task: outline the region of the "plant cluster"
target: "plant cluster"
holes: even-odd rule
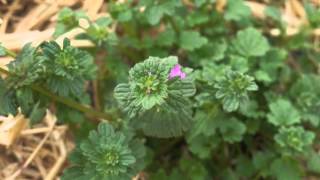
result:
[[[42,118],[46,108],[52,109],[58,115],[59,123],[70,124],[78,146],[70,157],[71,166],[63,172],[62,179],[121,180],[128,180],[143,171],[151,180],[184,179],[196,180],[219,179],[261,179],[298,180],[308,176],[320,177],[319,133],[320,129],[320,56],[319,45],[313,36],[312,29],[320,27],[320,9],[309,2],[304,3],[309,23],[296,34],[291,36],[286,33],[286,23],[279,18],[281,2],[272,1],[264,12],[267,20],[263,21],[252,18],[249,7],[241,0],[228,0],[223,13],[216,9],[217,0],[194,0],[190,1],[168,0],[145,0],[107,1],[110,16],[91,21],[84,12],[63,8],[59,14],[54,38],[75,28],[80,28],[84,31],[76,38],[91,40],[96,46],[92,48],[74,48],[66,38],[61,46],[54,41],[44,42],[35,48],[28,44],[16,55],[0,45],[0,54],[15,57],[6,70],[0,69],[6,77],[0,78],[0,115],[16,114],[19,110],[35,124]],[[279,36],[272,36],[268,33],[271,28],[278,28],[280,32]],[[87,22],[86,27],[80,22]]]

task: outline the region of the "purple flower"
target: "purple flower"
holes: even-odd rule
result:
[[[179,79],[184,79],[186,77],[186,73],[185,73],[181,70],[181,66],[178,64],[176,64],[171,70],[169,75],[169,79],[171,79],[178,76],[181,78]]]

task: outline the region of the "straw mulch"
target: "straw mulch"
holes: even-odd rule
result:
[[[56,124],[56,117],[48,111],[42,123],[32,127],[28,127],[28,120],[21,113],[16,116],[4,117],[0,116],[0,179],[11,180],[42,179],[49,180],[58,178],[66,164],[67,155],[73,149],[74,145],[71,139],[67,134],[68,127],[64,125],[60,126]],[[19,51],[26,43],[31,42],[36,45],[46,40],[51,40],[58,12],[62,7],[70,7],[74,9],[81,9],[85,11],[92,20],[107,14],[99,13],[105,11],[105,6],[102,0],[16,0],[12,1],[0,0],[0,42],[10,50]],[[71,39],[74,46],[81,47],[93,46],[91,42],[83,40],[73,40],[77,34],[82,33],[78,28],[61,36],[56,40],[61,42],[64,37]],[[0,60],[0,66],[5,67],[13,58],[3,57]]]
[[[60,172],[67,158],[68,152],[73,148],[73,144],[70,138],[67,138],[66,133],[68,127],[64,125],[60,126],[56,125],[57,118],[48,111],[42,123],[30,128],[28,126],[28,120],[21,114],[16,115],[18,116],[0,117],[0,143],[3,147],[0,150],[0,179],[12,180],[27,179],[54,179]]]
[[[30,128],[28,125],[28,120],[21,113],[14,117],[4,117],[0,116],[0,179],[12,180],[27,179],[58,179],[62,171],[66,164],[67,155],[74,146],[71,140],[67,134],[68,127],[64,125],[60,126],[56,124],[57,119],[53,114],[48,111],[42,123]],[[47,40],[52,40],[52,36],[57,18],[57,13],[64,7],[69,7],[73,9],[80,9],[86,12],[89,17],[93,20],[103,16],[108,16],[107,10],[107,4],[102,0],[0,0],[0,42],[9,49],[15,51],[19,51],[26,43],[31,42],[35,45]],[[301,27],[308,24],[306,13],[303,8],[301,1],[297,0],[287,0],[282,10],[282,19],[288,24],[287,29],[287,33],[289,36],[297,33]],[[86,40],[76,40],[73,38],[84,30],[79,29],[75,29],[55,39],[60,44],[65,37],[71,39],[72,45],[79,47],[88,47],[94,45]],[[263,0],[259,1],[246,1],[246,3],[252,10],[252,14],[257,18],[262,20],[266,18],[263,12],[269,0]],[[227,0],[217,0],[216,9],[221,12],[224,10]],[[13,58],[3,57],[0,60],[0,66],[3,67]],[[279,35],[279,29],[270,29],[270,34],[274,36]],[[190,0],[183,0],[183,3],[191,8],[193,5]],[[320,29],[315,29],[313,32],[316,38],[320,37]],[[311,0],[316,6],[320,6],[320,0]],[[143,172],[133,179],[143,178]],[[120,3],[126,0],[119,0]]]

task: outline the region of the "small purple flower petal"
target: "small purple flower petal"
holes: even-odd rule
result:
[[[183,79],[186,77],[186,73],[182,72],[181,71],[180,78]]]
[[[169,79],[171,79],[178,76],[181,78],[179,79],[184,79],[186,77],[186,73],[182,72],[181,70],[181,66],[178,64],[176,64],[171,70],[169,75]]]

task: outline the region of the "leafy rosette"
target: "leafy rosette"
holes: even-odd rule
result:
[[[236,71],[228,71],[226,74],[225,78],[216,83],[214,87],[217,89],[216,96],[216,98],[221,99],[223,104],[223,109],[229,112],[237,110],[239,108],[240,104],[248,100],[248,92],[251,91],[257,91],[258,87],[254,81],[254,78]]]
[[[45,72],[45,68],[43,60],[39,58],[39,54],[34,47],[31,46],[31,43],[29,43],[24,46],[19,54],[15,59],[8,64],[8,68],[10,73],[10,75],[7,80],[7,84],[9,88],[13,88],[16,89],[28,86],[37,81],[43,77]]]
[[[171,56],[166,58],[149,57],[148,59],[143,62],[137,64],[129,71],[129,83],[125,84],[119,84],[115,89],[115,96],[119,103],[130,118],[139,121],[139,123],[132,123],[143,130],[146,135],[160,137],[168,137],[179,136],[189,129],[192,124],[191,111],[191,106],[188,97],[192,96],[195,92],[195,88],[192,80],[188,77],[186,77],[186,73],[182,71],[180,66],[176,57]]]
[[[98,126],[98,131],[91,131],[88,138],[77,147],[71,157],[71,161],[74,165],[65,171],[62,179],[67,180],[77,178],[75,179],[98,180],[128,180],[135,176],[142,168],[141,164],[143,164],[143,158],[145,154],[145,150],[141,141],[137,139],[133,139],[120,132],[115,132],[112,126],[106,123],[103,123]]]
[[[284,154],[290,155],[296,152],[302,153],[303,152],[309,147],[312,145],[314,138],[315,140],[315,135],[313,132],[306,130],[302,127],[298,126],[297,127],[293,126],[292,127],[286,128],[282,127],[279,131],[280,132],[274,136],[275,140],[282,150],[281,152]]]
[[[85,80],[90,80],[94,78],[96,71],[96,67],[94,63],[93,58],[88,52],[72,47],[69,40],[65,39],[63,43],[63,49],[54,41],[49,42],[45,42],[40,45],[43,55],[41,59],[46,63],[48,77],[46,80],[46,85],[52,90],[56,93],[62,96],[74,95],[75,96],[81,94]]]

